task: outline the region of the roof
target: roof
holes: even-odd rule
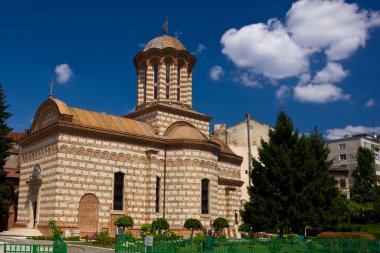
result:
[[[211,141],[217,144],[221,147],[221,152],[231,154],[236,155],[225,142],[213,136],[210,137],[210,141]]]
[[[67,106],[64,102],[57,99],[48,99],[41,105],[36,114],[35,121],[39,119],[39,112],[43,111],[44,108],[52,104],[55,105],[61,115],[65,115],[67,120],[68,118],[72,123],[88,127],[94,128],[114,131],[133,134],[137,135],[152,136],[156,136],[154,130],[148,123],[142,122],[127,118],[82,109]],[[37,126],[37,122],[33,122],[33,126]],[[35,131],[34,127],[31,128]]]
[[[146,44],[143,51],[147,51],[148,49],[155,48],[161,49],[166,48],[173,48],[179,50],[186,50],[185,46],[180,42],[177,38],[166,35],[161,35],[163,36],[158,36],[153,39]]]
[[[11,141],[17,142],[26,135],[25,134],[24,132],[11,132],[6,136],[11,139],[13,140]]]
[[[199,140],[204,141],[208,140],[206,136],[205,136],[195,127],[185,122],[176,122],[166,130],[165,136],[172,139],[184,139]]]

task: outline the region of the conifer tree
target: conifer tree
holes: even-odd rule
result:
[[[253,170],[251,174],[253,186],[249,188],[250,201],[246,203],[241,213],[243,221],[251,226],[254,231],[259,231],[265,229],[279,229],[281,238],[285,229],[289,229],[293,232],[302,233],[306,225],[319,226],[330,224],[335,220],[333,207],[334,202],[338,195],[335,179],[328,174],[328,169],[332,162],[326,161],[329,152],[320,133],[315,129],[309,137],[303,136],[299,137],[298,131],[293,130],[293,121],[281,109],[274,129],[269,131],[269,143],[262,141],[258,160],[253,159]]]
[[[11,140],[7,137],[11,130],[7,125],[6,121],[11,115],[6,110],[10,106],[6,105],[5,98],[6,97],[3,91],[1,81],[0,84],[0,217],[3,217],[3,214],[7,212],[3,207],[6,202],[11,202],[14,200],[14,196],[13,185],[11,181],[6,178],[6,173],[3,168],[6,163],[6,160],[9,154],[9,150],[11,147]]]

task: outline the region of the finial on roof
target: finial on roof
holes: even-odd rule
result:
[[[168,24],[169,26],[168,21],[168,16],[165,21],[163,26],[164,34],[165,35],[169,34],[168,33]]]
[[[51,100],[53,97],[53,90],[54,80],[52,77],[50,84],[49,83],[50,88],[50,92],[49,97]]]

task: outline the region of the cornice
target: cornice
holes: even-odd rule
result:
[[[205,121],[210,122],[212,118],[213,117],[207,116],[209,115],[202,114],[192,110],[186,110],[169,106],[158,102],[158,103],[152,105],[148,107],[146,107],[142,109],[128,114],[123,116],[123,117],[128,118],[135,119],[135,118],[151,112],[158,111],[162,111],[166,112],[183,116],[186,116],[191,118]]]
[[[219,175],[218,180],[218,184],[221,185],[229,186],[240,187],[244,184],[244,182],[240,180],[232,179],[221,177]]]

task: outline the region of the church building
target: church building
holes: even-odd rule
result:
[[[172,230],[182,232],[185,220],[189,218],[199,219],[204,226],[209,226],[216,217],[225,217],[229,222],[230,227],[227,236],[233,237],[237,236],[238,211],[241,206],[241,168],[242,158],[234,153],[223,140],[209,136],[210,116],[192,110],[192,77],[196,59],[178,39],[165,34],[152,39],[133,59],[137,75],[137,102],[135,111],[123,116],[116,116],[73,107],[51,96],[40,105],[36,112],[30,128],[20,143],[21,150],[19,195],[17,227],[34,228],[45,234],[49,234],[48,220],[54,219],[63,230],[72,235],[78,232],[82,235],[108,229],[111,234],[115,232],[114,221],[122,215],[130,215],[134,220],[136,233],[142,224],[151,222],[156,218],[163,217],[167,219]]]

